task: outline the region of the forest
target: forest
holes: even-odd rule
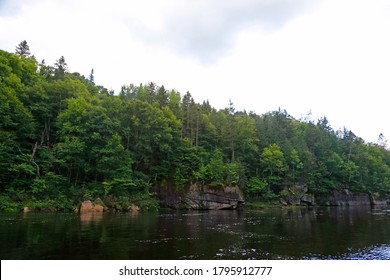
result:
[[[384,197],[390,197],[390,154],[385,137],[380,135],[377,143],[368,143],[346,128],[335,131],[324,116],[316,121],[308,119],[295,119],[284,110],[280,109],[260,115],[254,112],[236,111],[232,101],[226,100],[226,109],[216,110],[208,101],[196,102],[190,92],[182,93],[151,82],[137,85],[129,84],[122,87],[118,94],[94,83],[94,70],[86,77],[76,72],[70,72],[64,57],[60,57],[53,66],[47,65],[44,60],[40,62],[31,54],[27,42],[23,41],[16,48],[14,54],[0,49],[0,211],[19,211],[24,206],[42,209],[71,210],[85,199],[114,198],[124,207],[134,202],[143,209],[156,209],[160,206],[152,190],[169,186],[179,191],[192,182],[201,182],[215,187],[238,185],[243,191],[247,201],[275,202],[284,195],[288,187],[297,184],[305,184],[310,194],[317,195],[341,189]]]

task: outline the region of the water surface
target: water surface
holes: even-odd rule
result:
[[[352,208],[274,208],[276,209],[253,210],[243,209],[231,211],[171,211],[155,213],[122,214],[98,214],[88,215],[57,213],[0,214],[0,251],[1,259],[154,259],[371,259],[390,259],[390,209]]]

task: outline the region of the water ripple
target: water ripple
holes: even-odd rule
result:
[[[336,259],[343,260],[390,260],[390,244],[382,244],[380,245],[375,245],[371,246],[361,249],[356,250],[352,249],[349,249],[350,252],[337,255],[333,256],[313,255],[303,258],[306,259],[313,259],[332,260]]]

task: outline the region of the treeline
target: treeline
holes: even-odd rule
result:
[[[384,197],[390,195],[390,154],[384,138],[378,144],[366,143],[349,130],[334,131],[324,116],[316,122],[293,119],[286,111],[280,110],[259,115],[235,110],[233,102],[229,102],[224,110],[216,110],[206,101],[197,104],[189,92],[183,95],[178,92],[153,83],[123,86],[118,95],[94,84],[93,69],[88,78],[69,71],[64,57],[59,58],[53,66],[46,65],[44,61],[40,63],[30,54],[27,42],[21,42],[13,54],[0,49],[0,210],[11,210],[23,205],[34,205],[38,208],[53,207],[59,209],[70,209],[85,199],[92,199],[97,197],[116,198],[123,205],[135,202],[145,208],[157,207],[150,188],[171,188],[182,189],[191,182],[203,182],[212,186],[239,185],[245,193],[248,200],[274,200],[286,194],[286,189],[296,184],[306,184],[310,193],[316,195],[346,188],[352,191],[369,193]]]

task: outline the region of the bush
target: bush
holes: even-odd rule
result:
[[[158,201],[152,193],[146,192],[148,193],[140,193],[135,195],[130,198],[131,203],[132,203],[138,206],[144,211],[157,211],[159,208],[159,203]]]
[[[270,190],[270,189],[267,182],[260,179],[261,178],[254,177],[248,180],[247,186],[245,190],[245,194],[251,199],[255,199],[272,200],[278,197]]]
[[[3,212],[17,212],[21,210],[22,209],[22,205],[20,203],[16,202],[7,195],[0,195],[0,211]]]

